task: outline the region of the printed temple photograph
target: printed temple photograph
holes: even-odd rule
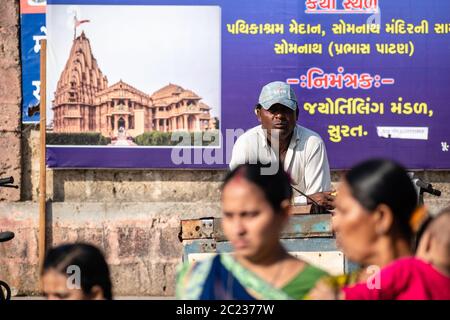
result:
[[[182,136],[198,144],[198,136],[202,137],[201,146],[219,147],[220,106],[221,100],[220,8],[213,6],[141,6],[49,5],[47,9],[47,145],[64,145],[139,147],[174,146],[178,145]]]

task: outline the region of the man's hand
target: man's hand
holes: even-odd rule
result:
[[[335,192],[334,191],[331,191],[327,192],[319,192],[308,196],[311,198],[321,206],[325,207],[328,211],[334,209],[334,201],[335,197],[331,194]],[[313,204],[313,203],[309,198],[308,200],[308,204]]]

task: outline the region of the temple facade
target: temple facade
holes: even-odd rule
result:
[[[203,103],[198,95],[175,84],[169,84],[150,95],[137,89],[121,80],[109,87],[107,78],[101,71],[96,60],[93,56],[89,40],[83,32],[74,41],[71,49],[69,58],[59,79],[52,104],[53,114],[53,132],[62,133],[99,132],[106,137],[117,137],[119,134],[134,137],[149,131],[171,132],[178,131],[203,131],[216,129],[216,120],[210,116],[210,107]]]

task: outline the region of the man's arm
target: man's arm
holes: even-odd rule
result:
[[[229,164],[230,170],[234,169],[238,166],[247,162],[247,156],[246,156],[248,152],[247,150],[245,138],[241,135],[236,141],[233,147],[232,154],[232,156]]]
[[[331,185],[330,170],[324,142],[320,138],[316,138],[313,146],[312,151],[307,156],[306,166],[304,170],[305,174],[305,179],[306,193],[316,202],[320,205],[325,207],[328,209],[333,209],[333,205],[334,197],[331,193]],[[309,205],[311,202],[308,198]]]
[[[305,174],[305,182],[306,190],[305,190],[307,194],[313,194],[319,192],[331,191],[331,185],[330,170],[328,160],[324,143],[321,139],[317,139],[313,150],[307,157],[306,165],[304,170]]]

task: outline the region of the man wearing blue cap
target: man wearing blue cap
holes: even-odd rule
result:
[[[296,123],[299,113],[297,100],[293,89],[284,82],[276,81],[268,84],[263,87],[255,109],[255,113],[261,125],[250,129],[238,138],[234,146],[229,168],[233,169],[243,163],[279,163],[283,165],[285,171],[290,174],[294,191],[294,199],[296,204],[310,204],[314,203],[329,209],[333,208],[332,203],[334,198],[331,194],[331,184],[329,164],[324,143],[318,134]]]

